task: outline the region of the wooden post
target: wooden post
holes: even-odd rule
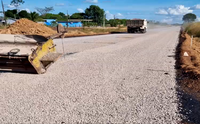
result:
[[[193,34],[191,37],[191,44],[190,48],[192,48],[193,42]]]

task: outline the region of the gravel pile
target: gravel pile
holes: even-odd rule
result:
[[[57,31],[55,31],[48,27],[42,24],[37,23],[29,20],[27,19],[22,19],[18,20],[7,28],[7,29],[0,30],[0,33],[3,34],[16,34],[31,35],[36,35],[49,36],[57,33],[55,32]]]

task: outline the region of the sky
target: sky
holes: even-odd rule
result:
[[[189,13],[193,13],[197,15],[197,20],[200,21],[200,0],[122,0],[69,0],[23,0],[26,2],[18,8],[22,10],[33,11],[35,11],[36,6],[37,7],[48,7],[53,6],[55,10],[51,13],[57,13],[62,12],[66,14],[67,14],[67,10],[70,15],[76,12],[82,12],[91,5],[96,5],[105,10],[107,20],[108,19],[118,18],[121,19],[128,19],[139,18],[143,19],[159,21],[165,23],[182,23],[182,19],[183,15]],[[6,10],[9,9],[14,9],[14,6],[11,6],[10,3],[11,0],[3,0]]]

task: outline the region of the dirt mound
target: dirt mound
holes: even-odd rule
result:
[[[200,101],[200,54],[199,56],[200,45],[199,40],[195,38],[193,42],[192,49],[190,46],[191,42],[191,38],[188,34],[182,33],[181,33],[179,38],[179,43],[176,50],[176,62],[177,76],[177,80],[181,87],[186,91],[191,94],[191,93],[197,95],[197,96]],[[189,56],[184,56],[184,53],[187,52]]]
[[[195,74],[196,75],[200,75],[200,61],[199,50],[199,46],[200,44],[197,42],[195,41],[198,39],[193,39],[193,44],[192,48],[190,47],[191,41],[191,37],[187,34],[182,34],[182,38],[183,40],[180,48],[181,50],[180,58],[181,64],[180,62],[181,66],[182,69],[183,67],[183,71],[184,69],[186,73],[191,73],[191,72]],[[188,56],[184,56],[185,51],[186,52],[190,55]]]
[[[11,25],[7,28],[0,31],[1,34],[16,34],[31,35],[38,35],[47,36],[45,37],[52,35],[52,34],[56,34],[56,31],[55,31],[48,27],[42,24],[39,24],[35,22],[31,21],[27,19],[21,19],[17,21]]]

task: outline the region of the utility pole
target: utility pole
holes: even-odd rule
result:
[[[6,19],[4,7],[3,0],[1,0],[1,1],[3,12],[5,24],[7,24],[7,20]]]
[[[115,19],[115,15],[114,15],[114,25],[116,24],[116,19]],[[115,27],[115,26],[114,27]]]
[[[68,27],[68,9],[67,11],[67,29]]]
[[[105,29],[105,24],[106,14],[104,14],[103,19],[103,26]]]

